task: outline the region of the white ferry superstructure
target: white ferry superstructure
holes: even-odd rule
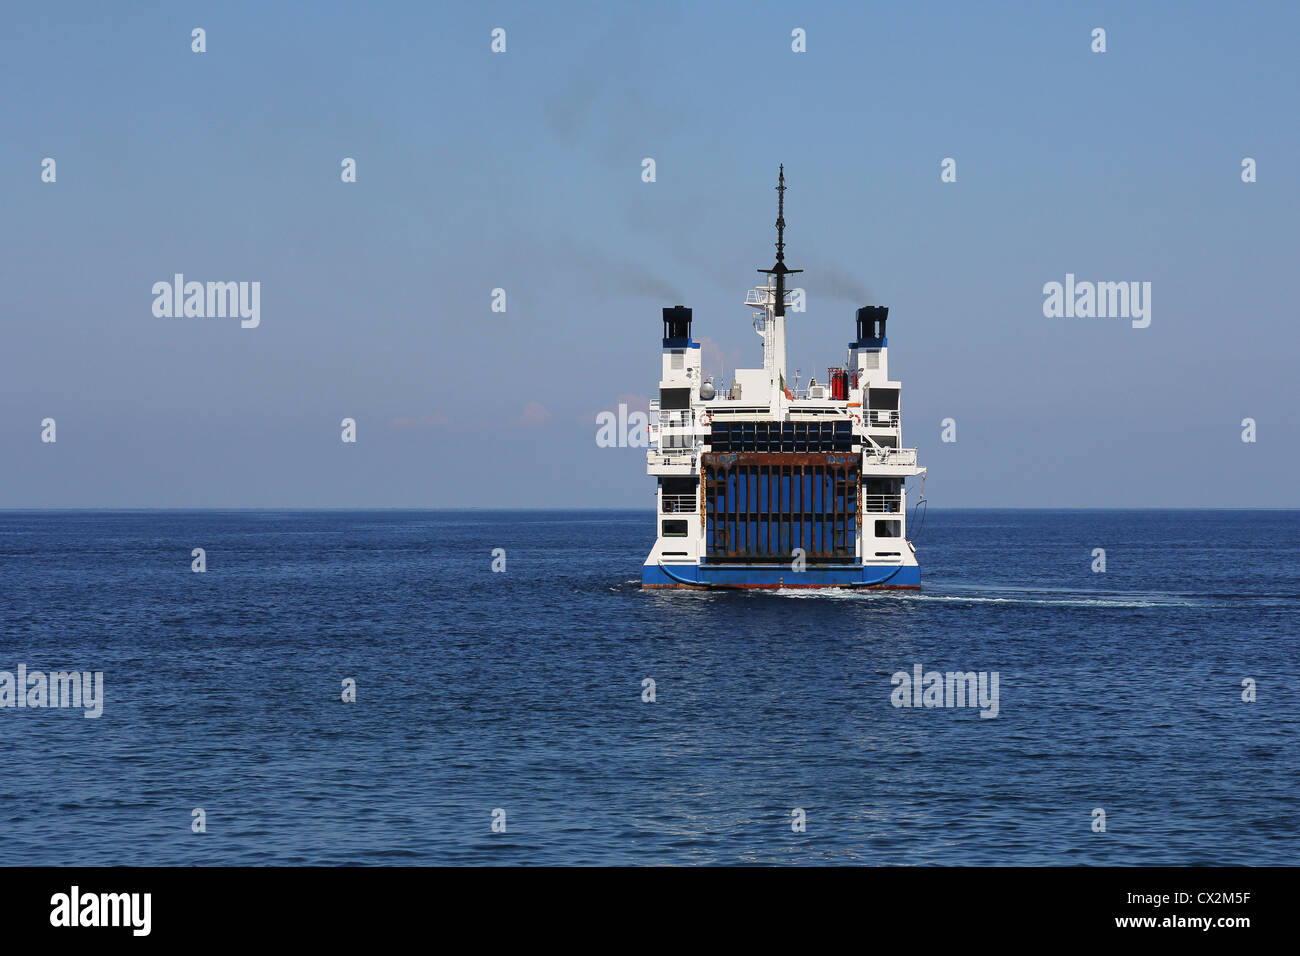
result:
[[[681,306],[663,308],[662,370],[658,400],[651,402],[647,472],[657,479],[657,539],[642,568],[644,588],[920,588],[920,569],[907,527],[905,479],[926,474],[917,463],[917,449],[902,446],[900,382],[890,378],[886,332],[888,307],[865,306],[857,310],[855,339],[849,343],[847,366],[829,368],[826,382],[790,387],[786,374],[786,311],[791,302],[785,279],[798,271],[785,267],[783,203],[785,184],[782,165],[778,184],[777,257],[764,285],[751,289],[745,298],[763,345],[763,367],[735,370],[731,383],[717,386],[703,374],[700,344],[692,339],[692,309]]]

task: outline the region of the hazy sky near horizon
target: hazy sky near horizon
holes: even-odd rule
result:
[[[804,269],[809,310],[789,317],[789,365],[807,377],[843,362],[857,305],[890,305],[891,372],[903,381],[904,444],[919,446],[935,507],[1300,507],[1295,268],[1300,97],[1297,6],[1281,3],[897,4],[489,4],[78,3],[8,7],[0,47],[5,90],[0,155],[0,314],[0,507],[521,507],[652,506],[643,449],[597,448],[595,414],[656,394],[663,305],[690,304],[709,373],[762,364],[743,295],[773,258],[776,165],[787,167],[787,263]],[[1043,286],[1070,273],[1080,280],[1151,282],[1151,323],[1043,316]],[[193,281],[260,281],[260,326],[245,329],[236,318],[156,318],[152,286],[178,273]],[[357,420],[357,443],[340,442],[342,418]],[[342,158],[356,159],[357,182],[340,182]],[[941,420],[957,420],[957,442],[940,442]],[[1107,52],[1090,52],[1093,28],[1106,29]],[[940,182],[943,158],[956,159],[957,182]],[[57,420],[57,443],[40,441],[44,418]],[[191,52],[192,28],[205,28],[207,52]],[[1242,182],[1242,158],[1257,161],[1258,182]],[[494,27],[506,29],[506,53],[490,52]],[[791,52],[793,29],[806,30],[807,53]],[[56,160],[57,182],[41,182],[43,158]],[[1257,442],[1241,441],[1243,418],[1257,421]],[[507,312],[490,310],[496,287],[506,289]],[[656,182],[642,182],[643,158],[656,160]]]

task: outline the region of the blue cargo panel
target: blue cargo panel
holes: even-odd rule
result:
[[[705,454],[704,467],[706,528],[706,562],[790,563],[795,548],[802,548],[810,563],[838,563],[854,559],[858,519],[859,468],[856,456],[841,454],[814,454],[739,452]]]

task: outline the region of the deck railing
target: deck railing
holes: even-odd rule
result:
[[[687,427],[693,425],[693,420],[691,414],[688,410],[663,410],[658,413],[658,417],[657,421],[660,426],[675,427]]]
[[[864,424],[868,427],[877,427],[894,428],[899,426],[899,413],[896,409],[864,409]]]
[[[652,448],[647,450],[647,464],[652,467],[675,466],[694,466],[696,451],[692,446],[687,448]]]
[[[865,494],[863,498],[863,507],[865,512],[874,514],[883,513],[890,514],[901,513],[902,507],[901,495]]]
[[[917,448],[907,448],[875,447],[868,445],[863,448],[864,462],[868,465],[890,465],[913,466],[917,464]]]
[[[661,514],[692,513],[698,510],[698,503],[697,496],[693,494],[680,494],[676,495],[666,494],[661,497]]]

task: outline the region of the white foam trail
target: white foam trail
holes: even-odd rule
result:
[[[1146,607],[1199,607],[1204,605],[1191,601],[1139,599],[1088,598],[1084,597],[1055,599],[1024,597],[998,597],[916,593],[867,589],[828,588],[824,589],[795,589],[772,592],[784,597],[807,599],[817,597],[866,600],[925,601],[979,604],[1033,605],[1075,607],[1141,608]],[[1010,590],[1005,588],[990,588],[989,590]]]

